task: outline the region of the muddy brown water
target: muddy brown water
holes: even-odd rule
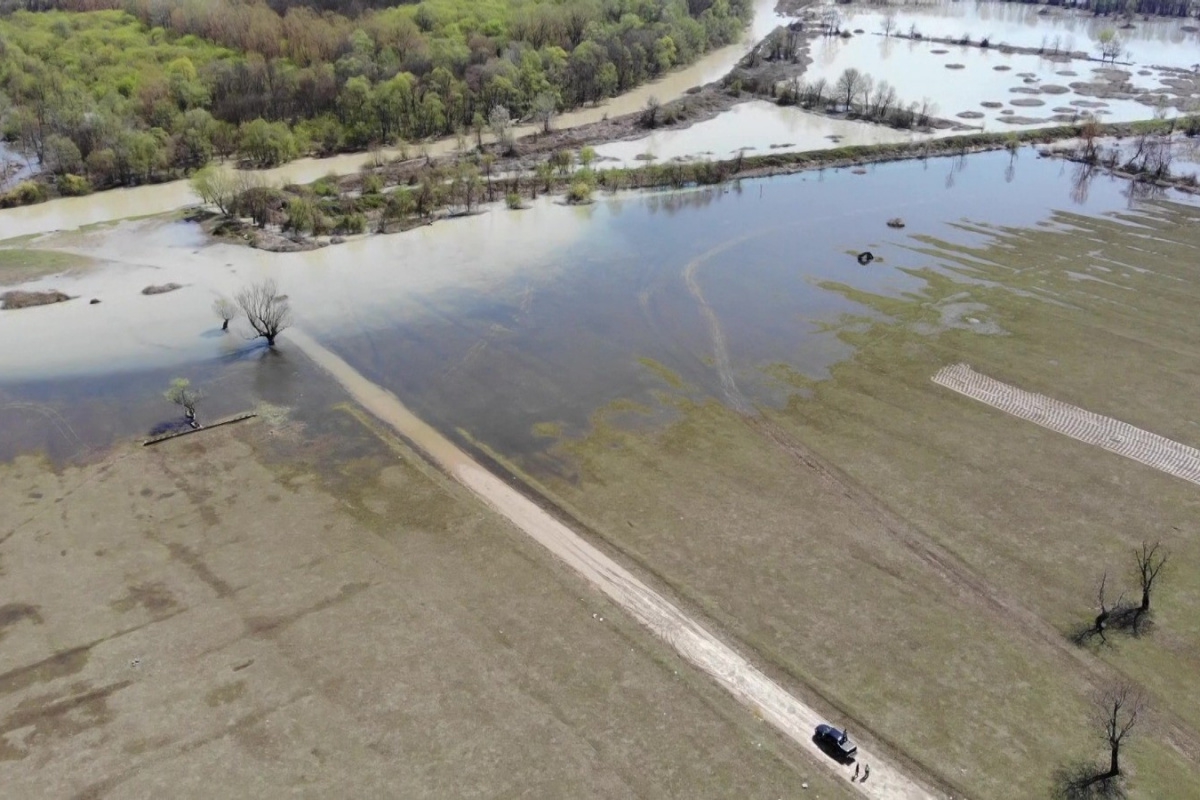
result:
[[[728,400],[731,379],[749,404],[781,404],[797,388],[770,378],[772,365],[784,365],[814,381],[853,352],[830,328],[856,316],[869,321],[874,313],[819,284],[831,282],[878,294],[901,296],[922,284],[912,270],[944,267],[939,257],[921,252],[920,236],[968,246],[986,240],[991,230],[1045,224],[1053,210],[1065,208],[1100,214],[1130,206],[1126,183],[1096,176],[1081,194],[1068,163],[1040,158],[1026,148],[1016,158],[1000,153],[873,166],[866,176],[827,170],[708,189],[601,197],[581,218],[579,210],[547,205],[534,218],[497,211],[482,220],[447,223],[439,237],[461,238],[453,226],[491,225],[487,239],[508,251],[491,257],[508,265],[484,279],[425,281],[383,287],[378,308],[323,317],[309,304],[296,309],[306,329],[371,380],[388,389],[439,430],[516,457],[543,453],[552,441],[546,429],[574,436],[586,430],[595,411],[619,400],[641,404],[650,414],[627,414],[630,423],[657,424],[673,412],[655,398],[679,379],[695,392]],[[48,370],[36,379],[0,380],[0,456],[40,449],[58,458],[77,456],[121,437],[142,436],[176,416],[160,395],[172,378],[183,375],[205,390],[204,414],[211,419],[264,401],[280,405],[316,389],[321,382],[283,335],[278,353],[268,357],[245,346],[204,358],[182,348],[177,363],[78,378]],[[298,302],[362,268],[344,260],[410,250],[406,235],[371,238],[369,250],[329,250],[279,258],[280,274]],[[571,225],[573,234],[551,247],[519,251],[520,236],[496,237],[501,229],[537,220],[534,227]],[[385,268],[410,275],[420,249]],[[487,273],[487,247],[454,255],[484,259],[473,268]],[[720,360],[713,352],[713,318],[725,348]],[[190,252],[196,247],[188,237],[165,237]],[[853,256],[867,249],[876,259],[864,267]],[[262,254],[245,250],[249,264],[266,263]],[[223,248],[217,261],[238,257],[236,248]],[[907,227],[891,230],[885,221],[900,216]],[[211,328],[204,299],[198,325]],[[165,297],[184,303],[184,290]],[[105,344],[88,344],[103,358]],[[436,262],[418,267],[437,273]]]
[[[826,329],[837,320],[869,312],[817,284],[830,280],[875,293],[901,295],[921,284],[909,271],[939,265],[939,260],[915,251],[914,236],[932,236],[961,246],[980,242],[989,234],[948,224],[964,222],[999,228],[1041,225],[1054,208],[1073,208],[1102,213],[1129,205],[1121,183],[1096,177],[1086,198],[1072,192],[1071,170],[1061,162],[1039,159],[1027,149],[1014,161],[1006,153],[879,166],[865,180],[847,171],[809,174],[708,191],[628,197],[599,205],[587,233],[558,257],[570,267],[539,286],[518,278],[487,292],[451,293],[407,324],[335,338],[330,346],[369,377],[399,394],[421,417],[450,432],[460,428],[505,454],[538,453],[547,443],[534,426],[554,422],[568,435],[584,432],[594,411],[616,400],[632,400],[665,415],[654,393],[672,388],[672,375],[712,396],[727,399],[706,316],[683,274],[688,270],[719,323],[733,376],[751,403],[779,404],[795,388],[774,383],[763,368],[783,363],[812,379],[826,378],[830,366],[850,355],[849,346]],[[853,255],[868,249],[876,256],[870,266],[860,266]],[[887,219],[903,216],[904,230],[887,229]]]

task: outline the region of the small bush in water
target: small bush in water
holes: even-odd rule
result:
[[[572,184],[568,191],[567,198],[569,203],[576,204],[585,203],[591,200],[592,190],[591,185],[586,182],[581,181]]]

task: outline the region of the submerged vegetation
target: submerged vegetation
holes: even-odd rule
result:
[[[1002,149],[1013,150],[1025,143],[1049,143],[1089,135],[1136,136],[1139,141],[1169,130],[1170,122],[1101,125],[1092,120],[1084,124],[1006,133],[978,133],[914,142],[738,156],[727,160],[674,161],[631,167],[595,168],[595,152],[585,146],[578,153],[559,148],[531,165],[518,160],[503,172],[490,152],[473,152],[442,160],[419,159],[365,166],[358,174],[341,177],[330,175],[306,186],[269,187],[252,173],[233,173],[209,167],[197,173],[192,182],[195,195],[226,218],[214,228],[217,235],[235,236],[264,249],[287,251],[325,245],[314,237],[336,237],[368,232],[397,233],[442,217],[474,213],[481,204],[501,201],[515,211],[542,194],[560,193],[568,204],[590,203],[594,192],[715,185],[746,178],[825,168],[856,167],[867,163],[926,158]],[[259,231],[248,228],[246,219]]]
[[[0,17],[0,119],[4,137],[57,177],[63,194],[172,178],[203,166],[215,157],[232,157],[254,166],[271,166],[307,153],[324,154],[453,133],[483,132],[499,118],[536,119],[548,130],[553,113],[618,94],[736,38],[750,13],[750,0],[516,0],[434,0],[375,9],[384,3],[200,0],[40,0],[36,2],[0,2],[0,12],[21,9]],[[45,199],[34,184],[5,196],[9,205]]]

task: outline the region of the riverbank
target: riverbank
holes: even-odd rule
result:
[[[731,42],[697,54],[693,47],[690,63],[657,73],[653,80],[644,80],[618,95],[598,99],[603,93],[570,99],[568,108],[552,113],[557,126],[567,128],[624,115],[641,109],[649,98],[656,97],[664,103],[679,97],[687,91],[719,79],[780,20],[775,13],[775,0],[751,0],[738,12],[742,21],[741,34]],[[0,207],[14,207],[40,203],[52,198],[80,196],[92,192],[89,182],[83,175],[65,179],[46,174],[23,182],[0,194]],[[297,162],[323,160],[331,162],[330,170],[346,171],[331,164],[368,153],[367,147],[349,147],[341,144],[331,149],[319,144],[314,136],[299,136],[290,153],[271,159],[282,167],[274,167],[263,172],[281,172]],[[120,182],[124,187],[157,185],[188,176],[193,166],[209,160],[204,159],[183,162],[179,168],[138,170]],[[390,159],[403,149],[427,151],[435,155],[450,152],[456,145],[456,136],[448,135],[438,139],[411,139],[385,145],[380,152]],[[520,122],[514,120],[513,135],[519,139],[542,128],[531,114]],[[477,124],[473,122],[444,128],[461,130],[463,136],[470,136]],[[216,149],[214,155],[230,155],[237,149],[232,146],[224,150]],[[311,155],[296,159],[297,150],[308,150]],[[375,136],[371,141],[379,142],[388,138],[385,131],[384,136]],[[110,191],[118,187],[106,185],[102,191]],[[303,143],[306,139],[313,140],[310,148]],[[250,159],[260,165],[262,159]]]
[[[525,168],[529,154],[488,164],[486,175],[469,159],[427,159],[384,165],[342,178],[327,177],[310,186],[289,186],[269,192],[268,207],[258,210],[256,225],[244,218],[222,218],[206,214],[194,217],[214,239],[239,243],[274,252],[290,252],[341,243],[351,234],[400,232],[453,217],[475,213],[483,205],[505,201],[513,211],[542,195],[555,195],[570,203],[587,203],[596,192],[613,193],[624,190],[715,185],[745,179],[824,169],[859,168],[872,164],[1018,148],[1025,144],[1047,145],[1081,137],[1085,125],[1062,125],[1052,128],[949,136],[913,142],[842,147],[796,152],[741,154],[732,159],[651,163],[637,167],[593,168],[589,157],[562,148],[555,150],[557,166],[541,160],[535,173]],[[1171,123],[1160,121],[1089,126],[1090,135],[1120,137],[1169,131]],[[325,220],[306,230],[297,222],[301,214]]]

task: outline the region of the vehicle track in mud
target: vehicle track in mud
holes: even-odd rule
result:
[[[1111,417],[1106,417],[1046,396],[1026,391],[974,371],[968,364],[946,365],[931,378],[934,383],[1009,414],[1085,443],[1096,446],[1192,483],[1200,484],[1200,450],[1139,428]]]

